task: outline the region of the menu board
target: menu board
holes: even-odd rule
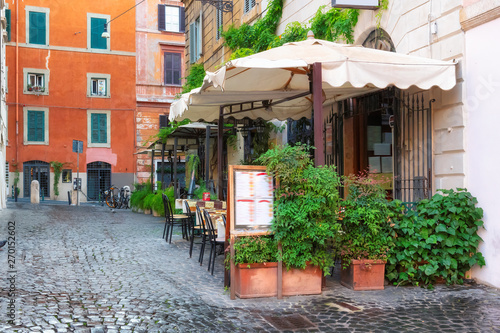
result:
[[[267,229],[273,218],[273,178],[266,173],[265,170],[234,170],[234,229]]]

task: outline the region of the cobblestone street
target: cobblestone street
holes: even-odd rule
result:
[[[222,256],[218,256],[214,276],[207,272],[206,262],[201,268],[197,261],[198,247],[194,252],[193,258],[189,259],[187,242],[177,233],[171,246],[162,239],[163,219],[124,210],[111,211],[106,207],[85,205],[78,207],[10,202],[8,209],[0,212],[1,226],[0,238],[7,238],[7,221],[15,221],[16,258],[15,265],[15,327],[7,323],[10,281],[7,245],[0,252],[0,263],[2,270],[0,319],[0,332],[267,332],[278,332],[278,328],[270,323],[270,318],[291,315],[301,315],[312,323],[313,327],[293,331],[322,332],[500,332],[500,291],[480,285],[438,286],[433,290],[414,287],[399,287],[389,286],[383,291],[355,292],[341,286],[335,277],[327,279],[327,287],[321,296],[237,300],[231,301],[223,286]]]

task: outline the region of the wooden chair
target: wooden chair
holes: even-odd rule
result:
[[[186,231],[187,227],[186,228],[188,216],[183,214],[174,214],[168,197],[164,192],[162,195],[165,213],[165,224],[164,229],[163,236],[167,242],[171,243],[174,225],[180,225],[182,229],[182,236],[187,239]]]

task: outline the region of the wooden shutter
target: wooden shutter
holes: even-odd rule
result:
[[[179,7],[179,32],[185,33],[185,8],[183,7]]]
[[[173,53],[172,56],[172,60],[173,84],[178,85],[182,84],[181,83],[181,54],[179,53]]]
[[[172,55],[174,54],[167,52],[165,52],[164,55],[164,80],[165,84],[170,84],[174,83],[172,81],[173,74],[172,71],[172,63],[173,59]]]
[[[7,41],[8,42],[12,41],[11,40],[11,11],[10,9],[6,9],[5,11],[6,23]]]
[[[189,49],[190,59],[190,63],[194,63],[197,59],[196,50],[197,43],[196,38],[196,33],[195,22],[194,22],[190,24],[189,29]]]
[[[27,140],[31,141],[44,142],[44,124],[45,126],[44,115],[45,115],[44,111],[28,111],[28,118],[27,125],[28,131]]]
[[[167,30],[166,29],[165,12],[165,5],[159,4],[158,7],[158,30],[163,31]]]
[[[105,114],[101,114],[93,113],[95,114],[91,114],[91,142],[94,143],[107,143],[107,115]]]
[[[91,34],[91,48],[96,49],[107,49],[107,38],[102,38],[102,34],[104,31],[104,26],[106,25],[107,21],[106,19],[98,18],[91,18],[91,28],[90,26]]]
[[[168,127],[169,122],[168,119],[167,115],[159,115],[159,128],[161,129],[167,127]]]

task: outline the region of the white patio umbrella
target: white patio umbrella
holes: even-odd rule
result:
[[[310,94],[310,76],[313,63],[321,63],[321,85],[324,104],[329,104],[339,100],[392,86],[404,89],[415,86],[424,90],[436,86],[444,90],[452,89],[456,83],[455,61],[442,61],[365,48],[361,46],[339,44],[322,40],[309,39],[304,41],[291,43],[253,55],[231,61],[214,73],[208,72],[202,86],[183,96],[171,105],[169,120],[180,120],[184,119],[212,121],[219,119],[219,110],[221,105],[254,102],[253,108],[262,107],[250,111],[231,114],[237,119],[248,117],[254,119],[261,118],[265,120],[310,117],[312,108],[312,98]],[[291,98],[300,94],[305,96],[272,105],[277,101]],[[225,108],[223,113],[227,116],[230,112],[230,108]]]

